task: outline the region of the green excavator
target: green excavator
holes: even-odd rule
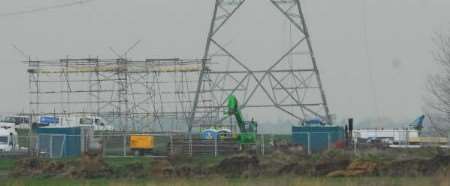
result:
[[[235,116],[240,132],[238,136],[238,140],[240,144],[255,144],[256,142],[257,126],[257,121],[256,123],[253,119],[250,121],[245,121],[239,108],[237,99],[234,95],[230,95],[227,99],[228,105],[228,110],[226,114],[228,114],[228,116]]]

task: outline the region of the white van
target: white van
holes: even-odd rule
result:
[[[91,127],[96,131],[110,131],[114,130],[114,127],[106,122],[103,118],[95,116],[67,116],[62,117],[56,116],[39,116],[37,122],[38,126],[41,127],[52,127],[50,128],[59,127],[73,127],[86,126]]]
[[[29,117],[25,116],[4,116],[0,121],[0,127],[3,124],[15,124],[15,128],[21,128],[19,129],[28,128],[30,127],[30,122]]]
[[[13,123],[1,123],[0,126],[0,152],[10,152],[15,150],[18,149],[18,142],[17,133],[15,129],[15,124]]]

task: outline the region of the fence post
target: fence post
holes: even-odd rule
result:
[[[169,136],[170,146],[170,150],[171,156],[174,152],[173,146],[174,148],[173,142],[173,138],[171,133]]]
[[[53,136],[51,135],[49,135],[50,139],[49,152],[50,159],[51,158],[53,158]]]
[[[127,139],[125,138],[127,137],[126,133],[123,133],[123,155],[125,158],[126,154],[126,143]]]
[[[308,144],[308,154],[311,155],[311,146],[310,142],[311,140],[311,136],[310,132],[307,132]]]
[[[60,151],[60,157],[64,157],[65,146],[66,144],[65,145],[66,141],[66,136],[68,135],[64,134],[63,139],[63,140]]]
[[[330,147],[331,145],[330,146],[331,142],[331,137],[329,131],[327,134],[328,139],[327,144],[328,151],[329,149],[330,151]]]
[[[358,135],[354,137],[352,134],[352,136],[353,140],[352,138],[353,146],[354,154],[358,153],[357,152],[358,136],[359,138],[360,134],[359,132]]]
[[[35,145],[36,151],[38,157],[39,159],[40,153],[40,136],[42,135],[37,135],[37,137],[36,141],[37,141]]]
[[[408,128],[405,129],[407,130],[406,137],[406,143],[408,149],[409,146],[409,140],[410,132]]]
[[[103,134],[99,134],[101,135],[101,140],[102,138],[101,143],[101,151],[104,157],[108,156],[107,155],[106,151],[107,147],[106,148],[107,142],[106,137],[105,135],[107,134],[101,133]]]
[[[265,154],[265,147],[264,134],[261,134],[261,141],[262,141],[261,146],[261,150],[263,157]]]
[[[217,140],[218,137],[217,137],[215,138],[214,139],[214,156],[217,157],[218,151],[217,153],[218,149],[217,142],[218,138]]]
[[[193,156],[192,141],[192,134],[189,134],[189,154],[191,158]]]

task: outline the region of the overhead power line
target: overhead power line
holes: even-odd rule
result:
[[[369,47],[368,32],[368,27],[367,8],[367,4],[366,0],[362,0],[362,11],[363,29],[364,45],[365,53],[367,60],[367,64],[369,80],[369,86],[370,86],[373,105],[373,108],[375,112],[377,122],[380,122],[380,111],[377,98],[377,91],[373,70],[372,59],[370,55]]]
[[[0,13],[0,17],[6,17],[22,15],[26,14],[30,14],[39,12],[48,11],[54,9],[64,8],[73,6],[80,5],[88,3],[95,1],[96,0],[78,0],[78,1],[60,4],[53,5],[49,6],[42,7],[19,11],[6,13]]]

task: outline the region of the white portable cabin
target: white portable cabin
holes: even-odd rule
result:
[[[406,129],[359,129],[353,130],[352,135],[355,140],[359,138],[360,139],[389,139],[393,141],[391,142],[398,143],[404,143],[410,141],[411,139],[419,137],[419,133],[418,130],[409,128],[404,128]]]
[[[102,118],[97,116],[66,116],[62,117],[56,116],[39,116],[38,119],[37,123],[42,127],[48,127],[52,128],[59,127],[91,127],[96,131],[110,131],[114,130],[114,127],[108,123]]]

